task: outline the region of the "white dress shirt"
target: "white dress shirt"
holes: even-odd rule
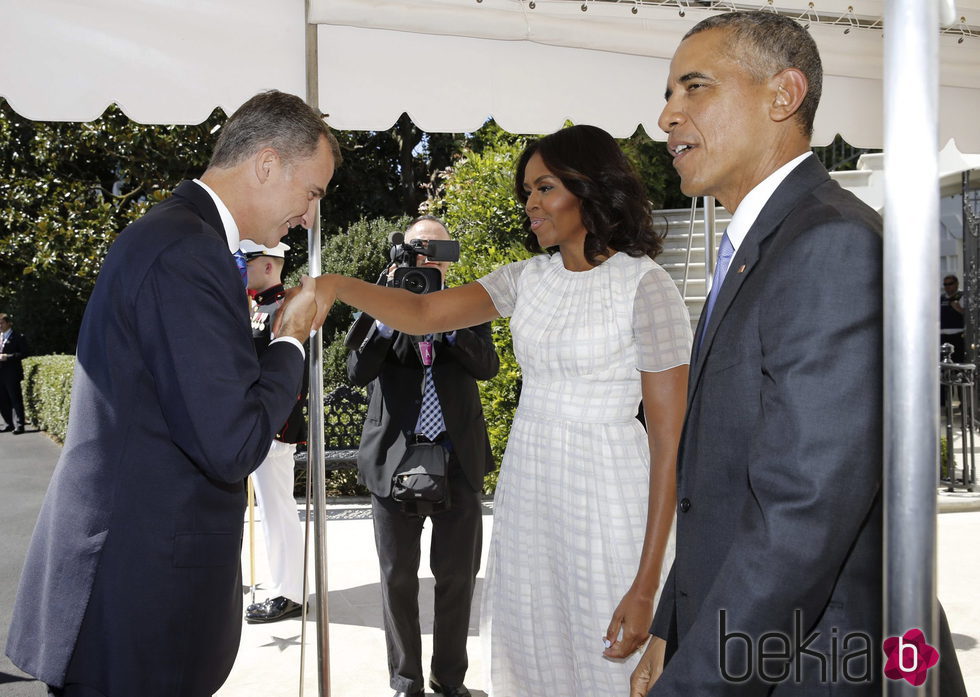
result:
[[[813,153],[809,151],[802,154],[780,167],[752,189],[743,199],[734,213],[727,229],[728,236],[736,253],[764,207],[778,187],[791,172],[808,157]]]

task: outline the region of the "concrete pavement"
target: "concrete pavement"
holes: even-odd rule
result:
[[[328,506],[328,600],[331,620],[329,631],[331,694],[340,697],[390,696],[384,637],[381,622],[379,575],[368,504],[350,499],[331,502]],[[960,491],[949,494],[937,490],[940,510],[961,510],[938,515],[938,594],[946,609],[969,692],[980,697],[980,557],[976,552],[980,539],[980,494]],[[20,435],[0,434],[0,601],[0,645],[5,645],[10,613],[25,552],[41,500],[60,450],[43,432]],[[233,672],[216,697],[285,697],[299,694],[299,675],[301,620],[292,619],[275,624],[244,625],[240,652]],[[45,688],[16,669],[6,657],[0,657],[0,695],[7,697],[44,697]],[[470,668],[466,682],[475,697],[485,697],[487,682],[478,632],[477,599],[469,637]],[[421,615],[424,655],[431,655],[432,577],[428,570],[428,536],[426,532],[421,565]],[[302,680],[304,695],[317,696],[316,626],[311,617],[307,623],[306,669]],[[266,598],[261,589],[266,566],[260,525],[255,525],[257,600]],[[249,583],[248,532],[242,558],[245,582]],[[489,503],[484,518],[485,540],[489,539],[493,519]],[[476,591],[482,590],[482,570]],[[306,511],[298,505],[300,518]]]

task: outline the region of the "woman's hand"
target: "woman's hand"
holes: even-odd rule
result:
[[[650,636],[649,632],[654,612],[653,597],[639,592],[632,587],[623,597],[616,609],[606,632],[605,639],[608,646],[602,653],[608,658],[626,658],[643,645]],[[618,638],[620,634],[622,628],[622,638]]]
[[[337,285],[342,277],[334,274],[324,274],[315,278],[315,288],[317,311],[313,321],[313,331],[319,330],[322,326],[337,297]]]

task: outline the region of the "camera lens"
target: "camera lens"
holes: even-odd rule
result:
[[[425,275],[417,271],[412,271],[405,274],[402,279],[402,287],[405,289],[417,294],[423,294],[429,291],[428,279]]]

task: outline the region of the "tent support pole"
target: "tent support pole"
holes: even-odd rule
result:
[[[884,138],[885,172],[884,278],[883,291],[884,315],[884,637],[899,636],[913,628],[921,629],[932,646],[938,646],[938,625],[936,609],[936,532],[939,410],[938,347],[939,229],[938,152],[938,8],[936,0],[887,0],[884,39]],[[914,687],[904,680],[883,680],[887,697],[937,696],[938,672],[934,670],[924,686]]]
[[[330,697],[329,652],[329,616],[328,597],[324,443],[323,379],[322,362],[322,329],[310,339],[308,355],[309,365],[309,395],[308,476],[312,476],[313,487],[315,578],[318,690],[319,697]],[[306,0],[306,11],[304,15],[306,43],[306,102],[315,109],[319,109],[317,26],[306,21],[310,8],[310,0]],[[308,240],[309,259],[308,272],[311,277],[320,276],[321,242],[320,212],[317,206],[314,222],[309,231]]]

